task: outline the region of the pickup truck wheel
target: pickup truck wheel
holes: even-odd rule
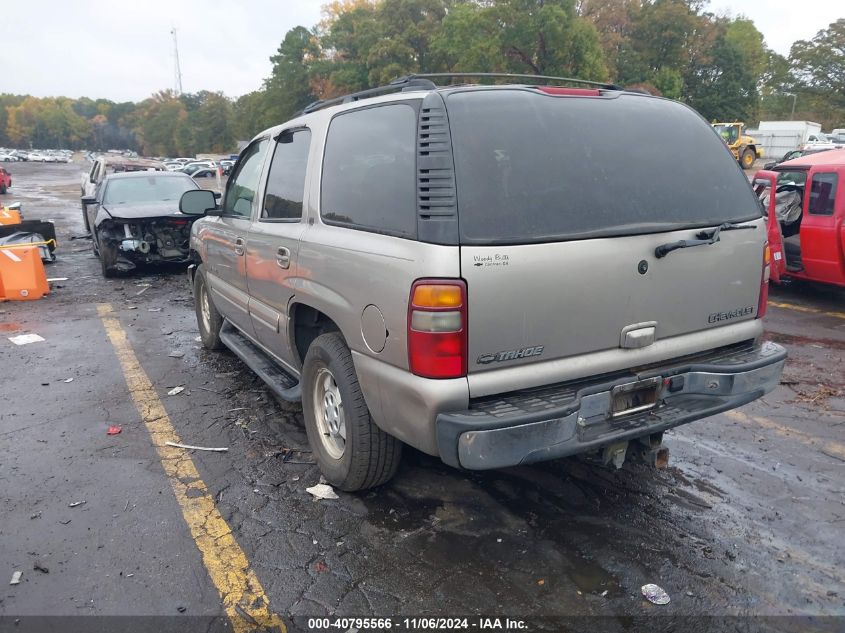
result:
[[[91,231],[87,214],[87,210],[85,205],[83,205],[82,208],[82,214],[83,222],[85,229],[86,233],[90,233]]]
[[[206,349],[217,350],[225,347],[219,337],[223,322],[223,318],[214,305],[209,293],[203,266],[199,266],[195,272],[194,281],[194,301],[198,327],[203,345]]]
[[[310,445],[321,471],[329,483],[345,491],[356,491],[381,485],[391,479],[397,470],[401,455],[401,442],[384,432],[373,422],[363,396],[355,371],[350,351],[339,333],[331,332],[317,337],[310,346],[304,359],[302,379],[303,390],[302,403],[306,430]]]

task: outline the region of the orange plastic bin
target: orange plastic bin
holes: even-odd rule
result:
[[[50,292],[49,286],[38,246],[22,245],[17,245],[13,247],[0,247],[0,301],[22,300],[38,300]]]
[[[21,224],[21,216],[19,211],[15,209],[4,208],[0,208],[0,224],[4,225]]]

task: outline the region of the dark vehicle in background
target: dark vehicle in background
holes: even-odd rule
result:
[[[769,170],[784,162],[798,158],[827,151],[831,148],[822,148],[820,149],[797,149],[786,153],[780,160],[768,162],[764,164],[763,169]]]
[[[189,242],[191,226],[195,219],[179,213],[179,199],[184,192],[199,188],[189,175],[176,172],[148,172],[126,172],[108,175],[95,195],[82,197],[87,223],[91,227],[94,253],[100,258],[103,275],[110,278],[118,273],[131,271],[140,265],[170,262],[176,263],[189,261]]]
[[[8,188],[12,187],[12,181],[11,174],[4,168],[0,168],[0,194],[5,194]]]
[[[768,217],[770,246],[773,256],[771,275],[773,281],[778,282],[785,277],[845,287],[845,149],[824,151],[812,156],[804,156],[778,165],[772,170],[762,170],[756,173],[753,184]]]
[[[217,175],[217,168],[199,168],[189,175],[193,178],[215,178]]]

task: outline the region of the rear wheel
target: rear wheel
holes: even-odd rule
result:
[[[217,310],[209,294],[206,277],[203,266],[199,266],[195,272],[194,281],[194,292],[195,310],[201,339],[205,348],[212,350],[220,349],[224,346],[220,338],[220,333],[223,323],[223,318]]]
[[[740,160],[742,168],[747,170],[752,168],[756,157],[754,150],[747,148],[742,152]]]
[[[381,485],[391,479],[397,470],[401,456],[401,442],[384,432],[373,422],[363,396],[355,371],[350,352],[339,332],[331,332],[317,337],[309,348],[304,361],[302,379],[302,403],[306,430],[309,442],[321,471],[329,483],[343,490],[356,491]]]
[[[4,185],[0,185],[0,194],[4,194],[7,192],[7,188],[4,183]]]

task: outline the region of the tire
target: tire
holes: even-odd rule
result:
[[[756,159],[756,155],[755,151],[747,147],[742,153],[740,157],[740,163],[743,169],[747,170],[752,168]]]
[[[378,486],[390,480],[396,472],[401,458],[401,442],[383,431],[373,422],[363,396],[355,371],[350,351],[340,333],[332,332],[317,337],[310,345],[303,364],[302,385],[302,405],[306,431],[311,448],[322,473],[329,483],[344,491],[357,491]]]
[[[87,233],[91,233],[90,225],[88,220],[86,207],[84,204],[82,207],[82,214],[83,222],[86,232]]]
[[[113,278],[117,276],[117,271],[115,267],[117,260],[117,250],[115,246],[106,243],[101,239],[96,251],[100,260],[103,277],[108,278]]]
[[[0,194],[6,194],[7,190],[7,187],[4,185],[0,185]]]
[[[201,339],[204,347],[210,350],[218,350],[225,346],[220,339],[220,333],[223,323],[223,318],[217,310],[208,292],[207,282],[204,270],[204,266],[200,265],[196,270],[193,283],[195,312]]]

